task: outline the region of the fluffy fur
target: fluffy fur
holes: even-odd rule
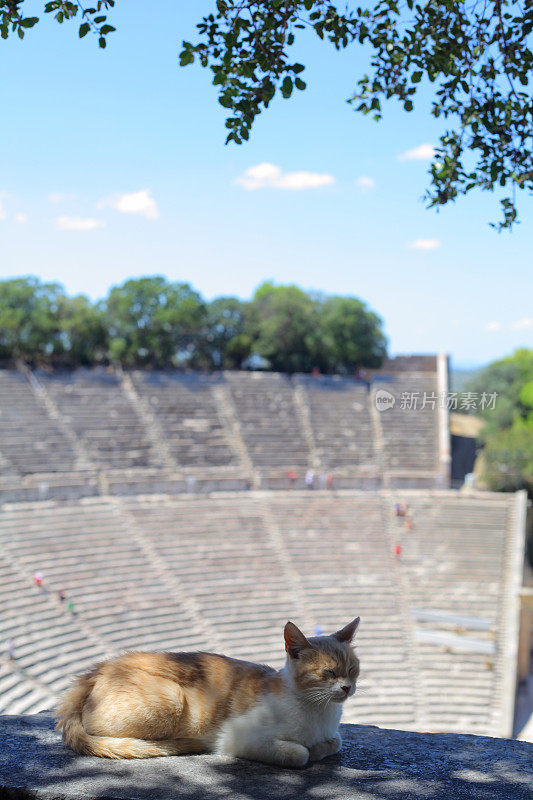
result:
[[[307,638],[292,622],[288,622],[284,631],[287,660],[280,672],[269,667],[209,653],[162,653],[132,652],[102,663],[78,678],[63,698],[58,710],[58,726],[66,744],[78,753],[110,758],[139,758],[187,753],[214,752],[284,766],[299,767],[337,752],[342,744],[338,730],[344,700],[354,694],[360,664],[350,645],[359,622],[359,617],[331,636]]]

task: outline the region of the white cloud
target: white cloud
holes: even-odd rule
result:
[[[524,330],[533,329],[533,318],[525,318],[516,321],[511,324],[511,328],[514,330]]]
[[[153,220],[158,219],[159,215],[158,205],[148,189],[144,189],[133,193],[125,194],[102,200],[97,204],[97,208],[111,207],[123,214],[131,214],[140,215]]]
[[[360,176],[356,181],[356,185],[360,188],[364,190],[372,190],[375,186],[375,181],[371,177],[365,176]]]
[[[75,195],[61,192],[53,192],[48,194],[47,199],[52,203],[56,204],[74,197]]]
[[[401,161],[420,160],[428,160],[432,158],[435,152],[435,149],[433,145],[429,143],[424,143],[399,155],[397,159]]]
[[[26,223],[28,221],[28,217],[27,214],[23,213],[16,213],[14,217],[15,222],[22,224]]]
[[[56,224],[58,229],[72,231],[90,231],[104,226],[105,225],[104,221],[94,218],[69,217],[64,215],[56,218]]]
[[[247,169],[242,176],[238,177],[235,182],[247,190],[254,190],[262,188],[273,188],[287,190],[301,190],[315,188],[335,183],[335,179],[332,175],[325,173],[318,173],[305,171],[293,172],[283,172],[281,168],[273,164],[264,162]]]
[[[502,328],[501,322],[493,321],[486,326],[486,331],[491,332],[496,332],[500,331]]]
[[[410,249],[425,250],[433,250],[439,248],[442,244],[441,240],[435,239],[429,239],[421,238],[415,240],[409,244]]]
[[[7,196],[8,196],[6,192],[0,192],[0,220],[4,220],[7,218],[7,214],[4,207],[3,202],[3,200],[7,198]]]

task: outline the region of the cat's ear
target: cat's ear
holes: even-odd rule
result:
[[[311,644],[295,624],[290,621],[286,623],[284,630],[285,648],[286,650],[292,658],[298,658],[300,652],[305,649],[312,648]]]
[[[341,642],[351,642],[353,638],[358,627],[360,621],[360,617],[357,617],[342,629],[338,631],[333,634],[334,638]]]

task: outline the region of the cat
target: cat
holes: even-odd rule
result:
[[[189,753],[212,752],[287,767],[299,767],[340,751],[341,741],[338,729],[344,701],[354,694],[359,673],[359,660],[350,645],[360,621],[358,617],[333,635],[307,638],[293,622],[287,622],[284,631],[286,662],[281,670],[212,653],[130,652],[97,665],[89,672],[78,677],[76,682],[65,694],[59,706],[57,728],[61,729],[64,742],[77,753],[110,758],[138,758]]]

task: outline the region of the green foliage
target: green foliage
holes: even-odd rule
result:
[[[433,90],[432,115],[446,122],[430,170],[431,184],[425,196],[429,206],[438,208],[475,189],[502,192],[500,229],[509,228],[517,221],[516,190],[533,191],[533,105],[528,87],[533,67],[533,54],[530,44],[533,22],[533,0],[430,0],[418,3],[413,0],[378,0],[355,7],[323,0],[218,0],[198,25],[199,42],[183,41],[178,63],[184,67],[197,61],[212,71],[221,106],[228,110],[226,142],[241,143],[249,138],[255,118],[268,107],[278,89],[285,100],[307,87],[300,75],[306,67],[291,58],[291,50],[302,30],[310,30],[339,50],[351,46],[365,46],[369,55],[369,73],[360,77],[349,100],[357,111],[380,121],[383,101],[396,98],[407,112],[412,111],[419,87]],[[65,0],[48,0],[43,9],[60,23],[80,17],[79,38],[93,32],[101,49],[106,47],[107,35],[115,30],[104,13],[115,6],[115,0],[100,0],[90,7]],[[17,34],[21,39],[40,19],[23,16],[23,0],[0,0],[0,35]]]
[[[363,302],[353,297],[329,297],[321,304],[320,313],[319,332],[327,362],[326,370],[330,372],[354,371],[358,367],[379,367],[386,355],[386,339],[381,329],[382,321],[377,315],[369,311]]]
[[[220,297],[210,303],[207,310],[207,329],[206,342],[208,353],[207,360],[213,368],[239,369],[243,361],[251,355],[252,349],[252,340],[247,329],[247,314],[248,304],[234,297]]]
[[[61,338],[60,318],[59,311],[64,297],[61,286],[54,283],[43,284],[37,278],[30,277],[0,281],[0,359],[7,360],[24,359],[33,363],[49,360],[56,353],[64,350]]]
[[[377,315],[367,310],[365,305],[356,298],[312,296],[295,286],[277,286],[267,281],[258,288],[250,305],[250,330],[254,343],[254,352],[267,359],[273,369],[286,372],[308,372],[315,368],[328,372],[351,373],[358,367],[375,367],[380,365],[386,354],[386,342],[382,329],[382,321]]]
[[[533,104],[527,88],[533,67],[533,54],[529,45],[533,26],[533,0],[472,0],[430,0],[424,3],[379,0],[357,7],[321,0],[257,0],[248,2],[224,0],[198,24],[198,43],[183,42],[179,63],[184,66],[196,61],[213,72],[213,83],[219,87],[219,103],[230,112],[225,124],[229,132],[226,140],[239,144],[248,139],[255,119],[269,105],[278,88],[283,98],[290,98],[294,86],[301,91],[307,86],[298,76],[305,66],[291,59],[291,49],[301,30],[308,29],[338,49],[365,45],[370,56],[370,71],[359,79],[350,101],[357,111],[380,121],[383,101],[395,98],[408,113],[413,109],[418,88],[431,86],[433,93],[432,114],[453,127],[444,130],[430,170],[431,184],[426,196],[429,206],[441,206],[476,188],[491,191],[499,187],[507,194],[501,201],[502,219],[496,228],[510,228],[517,218],[515,195],[517,189],[533,190],[533,160],[531,142],[533,130]]]
[[[0,281],[0,360],[12,362],[20,358],[35,365],[52,364],[65,366],[90,365],[105,359],[107,351],[107,335],[101,311],[84,296],[69,298],[58,283],[41,283],[37,278],[29,277]]]
[[[475,375],[468,385],[468,390],[479,394],[483,392],[490,393],[497,392],[498,396],[495,410],[487,409],[479,412],[487,422],[487,430],[500,430],[511,427],[516,418],[523,418],[527,416],[528,409],[521,398],[521,394],[525,389],[526,385],[533,381],[533,351],[525,348],[516,350],[514,354],[503,359],[495,361]]]
[[[105,323],[110,337],[110,358],[118,357],[121,362],[128,366],[139,364],[166,367],[190,362],[202,332],[206,315],[206,308],[199,294],[186,283],[168,283],[164,277],[156,276],[131,280],[111,290],[103,306]]]
[[[254,351],[267,360],[274,371],[293,372],[299,371],[308,372],[313,368],[313,355],[317,324],[316,306],[311,297],[296,286],[275,286],[270,282],[265,282],[256,290],[250,306],[250,329],[254,342]]]
[[[100,48],[106,48],[106,35],[117,30],[107,22],[107,14],[101,12],[114,7],[116,0],[97,0],[94,6],[85,7],[82,3],[65,0],[48,0],[43,7],[44,13],[53,15],[54,19],[59,23],[71,20],[79,15],[84,21],[80,23],[78,34],[81,39],[91,32],[96,36]],[[34,27],[39,21],[39,17],[24,17],[22,8],[24,0],[0,0],[0,36],[6,40],[10,34],[16,34],[20,39],[24,38],[25,30]]]
[[[517,419],[511,428],[495,432],[488,437],[483,452],[483,473],[491,489],[495,491],[514,491],[524,488],[531,490],[533,486],[533,425]]]
[[[511,356],[494,362],[477,374],[468,386],[468,390],[480,394],[497,392],[497,400],[494,409],[486,409],[480,412],[486,423],[480,435],[485,445],[483,453],[483,475],[491,489],[498,491],[513,490],[526,487],[533,492],[533,350],[523,348],[518,350]]]
[[[63,360],[71,366],[89,366],[106,360],[108,348],[108,339],[103,310],[98,306],[93,306],[87,297],[80,295],[72,298],[62,297],[59,310],[63,344],[67,357]]]
[[[294,286],[276,286],[268,281],[259,287],[250,303],[231,297],[220,297],[207,304],[188,283],[168,282],[163,276],[151,276],[127,281],[111,289],[105,301],[93,304],[84,296],[68,297],[59,284],[46,284],[32,277],[0,281],[0,362],[12,362],[20,358],[32,364],[72,367],[114,362],[127,366],[167,368],[185,366],[203,369],[239,369],[245,360],[255,354],[267,360],[274,370],[307,372],[316,367],[326,372],[349,372],[360,366],[378,366],[385,354],[385,342],[380,319],[356,298],[313,296]]]

